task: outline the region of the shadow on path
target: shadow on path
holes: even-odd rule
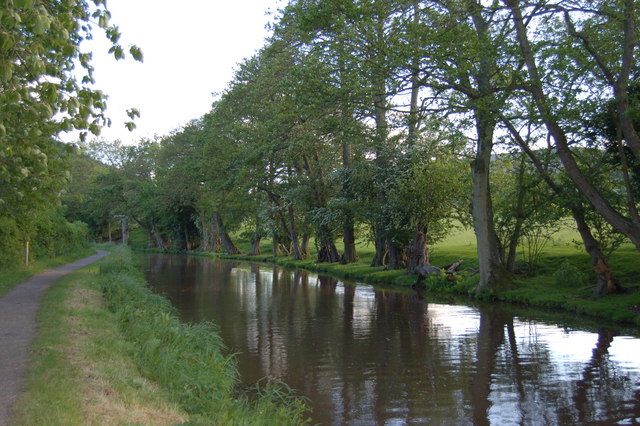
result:
[[[95,255],[87,257],[66,265],[37,274],[27,281],[17,286],[0,299],[0,426],[8,425],[11,418],[13,403],[23,390],[26,364],[29,356],[29,348],[36,334],[36,314],[39,307],[39,300],[46,289],[56,280],[74,271],[90,264],[106,256],[109,252],[99,251]]]

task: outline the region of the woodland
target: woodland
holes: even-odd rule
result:
[[[640,248],[640,139],[640,84],[636,57],[638,2],[634,0],[291,0],[281,12],[264,47],[239,65],[231,82],[215,99],[209,112],[168,134],[129,145],[93,138],[108,121],[104,114],[106,95],[92,87],[91,54],[81,52],[80,43],[98,29],[107,32],[115,58],[143,59],[138,47],[123,48],[104,2],[15,0],[0,7],[0,266],[20,261],[25,240],[30,240],[34,257],[55,254],[90,238],[102,241],[126,237],[128,228],[144,231],[149,249],[238,253],[238,239],[250,240],[249,256],[260,254],[262,241],[271,241],[271,253],[304,260],[313,254],[316,263],[352,263],[359,260],[358,244],[367,242],[375,249],[370,265],[414,274],[430,264],[429,249],[459,228],[474,229],[478,277],[475,293],[504,289],[529,266],[520,249],[567,227],[575,232],[577,243],[590,259],[596,296],[626,290],[608,259],[621,246]],[[77,145],[60,143],[57,136],[72,129],[84,132]]]

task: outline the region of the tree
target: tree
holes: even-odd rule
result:
[[[117,60],[125,57],[125,48],[119,44],[120,33],[116,26],[109,24],[110,14],[103,0],[84,1],[19,0],[4,2],[0,6],[0,179],[3,183],[0,193],[0,217],[23,215],[38,217],[40,212],[57,203],[68,178],[63,159],[71,148],[64,146],[55,140],[61,132],[80,130],[83,136],[88,132],[98,134],[101,126],[110,123],[103,113],[106,107],[106,95],[93,87],[91,54],[81,49],[82,41],[93,37],[96,28],[102,29],[112,44],[111,51]],[[130,45],[129,52],[136,60],[143,60],[139,47]],[[25,228],[21,232],[25,236],[31,231]],[[138,111],[132,110],[130,115],[135,115]]]
[[[447,147],[440,146],[439,149],[432,147],[414,152],[408,169],[398,180],[396,188],[390,192],[389,200],[393,211],[393,222],[392,227],[396,229],[395,236],[403,246],[408,246],[407,274],[416,273],[416,269],[425,264],[429,264],[428,247],[440,241],[453,227],[454,212],[466,204],[467,192],[466,178],[468,176],[460,158],[447,151]]]
[[[554,79],[545,79],[544,72],[550,73],[554,70],[540,67],[534,47],[530,41],[529,32],[526,24],[530,19],[525,20],[519,0],[504,0],[511,12],[519,46],[519,53],[526,66],[529,81],[524,86],[535,103],[537,110],[549,133],[554,140],[558,156],[571,180],[594,209],[616,230],[629,238],[640,251],[640,218],[632,210],[630,215],[625,215],[625,211],[615,208],[611,203],[581,169],[571,149],[567,128],[562,121],[563,117],[562,111],[553,106],[558,104],[553,97],[555,93],[548,83]],[[628,59],[627,56],[633,52],[626,49],[627,35],[628,28],[625,32],[625,54],[623,54],[623,69]],[[581,91],[577,88],[573,87],[572,97],[576,98]]]

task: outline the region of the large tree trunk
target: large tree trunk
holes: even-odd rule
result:
[[[345,217],[343,223],[343,244],[344,250],[339,263],[346,264],[355,262],[358,260],[355,243],[355,234],[353,216],[350,211],[345,211]],[[343,161],[343,168],[348,171],[351,167],[351,145],[348,143],[342,143]],[[350,173],[347,172],[342,188],[343,196],[348,200],[353,200],[353,193]]]
[[[380,213],[387,200],[387,195],[385,189],[385,183],[387,176],[389,166],[388,151],[388,139],[387,100],[387,90],[385,80],[385,75],[379,70],[374,74],[373,87],[374,92],[373,96],[375,127],[374,144],[376,156],[375,161],[376,170],[374,179],[377,187],[376,199]],[[383,266],[387,248],[385,227],[386,221],[382,214],[377,214],[375,229],[375,255],[371,266]],[[384,41],[384,26],[382,22],[376,22],[376,35],[379,42]],[[380,64],[386,60],[383,52],[376,52],[372,54],[372,60]]]
[[[489,181],[491,156],[493,145],[493,139],[496,122],[494,111],[496,100],[491,94],[493,90],[491,78],[495,66],[494,59],[488,52],[481,57],[478,69],[473,75],[479,90],[483,95],[481,99],[472,99],[477,137],[477,144],[475,158],[471,164],[472,172],[472,213],[477,243],[480,280],[476,288],[476,293],[506,287],[511,282],[511,274],[506,270],[494,224],[494,219]],[[475,1],[469,1],[471,16],[478,39],[482,44],[489,46],[491,42],[489,35],[489,25],[482,14],[480,4]]]
[[[330,235],[326,235],[322,236],[318,235],[320,245],[320,249],[318,253],[317,263],[334,263],[340,261],[340,256],[336,247],[333,239]]]
[[[375,253],[372,261],[370,266],[375,267],[382,266],[384,265],[386,250],[385,238],[382,235],[382,231],[378,231],[378,226],[375,226],[374,230],[375,234],[374,247],[375,245]]]
[[[400,269],[404,268],[406,265],[403,247],[399,246],[390,239],[392,238],[388,238],[385,240],[387,248],[387,261],[385,269],[389,270],[393,270]]]
[[[407,274],[417,274],[417,268],[425,264],[429,264],[428,253],[428,249],[426,243],[426,237],[424,232],[420,229],[416,229],[413,234],[413,238],[411,243],[408,248],[407,265]]]
[[[309,232],[305,232],[302,237],[301,248],[303,255],[305,258],[309,257],[309,246],[311,235]]]
[[[156,226],[154,224],[151,228],[151,233],[154,239],[155,243],[155,247],[159,248],[163,250],[168,250],[168,248],[167,244],[162,237],[158,231]]]
[[[497,235],[495,230],[489,181],[491,153],[493,142],[493,133],[495,122],[484,112],[476,109],[476,117],[478,137],[476,156],[472,164],[472,180],[473,184],[472,205],[472,213],[477,243],[477,249],[479,266],[480,280],[476,288],[477,293],[491,289],[502,288],[509,284],[511,277],[504,265]]]
[[[529,90],[535,102],[542,119],[555,142],[558,155],[568,175],[580,192],[600,215],[616,230],[630,239],[640,251],[640,225],[625,217],[614,208],[609,203],[581,171],[569,147],[565,133],[552,113],[548,105],[547,99],[542,86],[542,81],[538,70],[536,61],[530,46],[524,22],[518,0],[504,0],[511,10],[522,54],[526,64],[530,79]]]
[[[343,238],[344,250],[339,263],[346,264],[356,262],[358,259],[355,243],[355,233],[353,221],[350,215],[345,218],[343,225]]]
[[[250,255],[252,256],[261,254],[260,245],[261,240],[262,238],[261,233],[257,230],[253,233],[251,248],[249,254]]]
[[[240,250],[236,247],[230,237],[224,229],[222,219],[220,213],[216,211],[214,215],[214,222],[216,226],[217,235],[218,234],[225,249],[226,254],[231,255],[240,254]]]

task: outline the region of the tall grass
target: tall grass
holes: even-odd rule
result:
[[[124,334],[135,347],[134,356],[144,372],[167,390],[186,412],[191,413],[196,424],[250,424],[263,425],[306,424],[305,414],[308,409],[303,400],[293,396],[286,386],[267,382],[248,395],[237,393],[239,380],[234,357],[229,354],[212,323],[190,324],[181,323],[175,310],[164,297],[152,293],[134,264],[130,250],[125,247],[117,247],[102,263],[100,268],[101,284],[109,309],[115,313]]]

